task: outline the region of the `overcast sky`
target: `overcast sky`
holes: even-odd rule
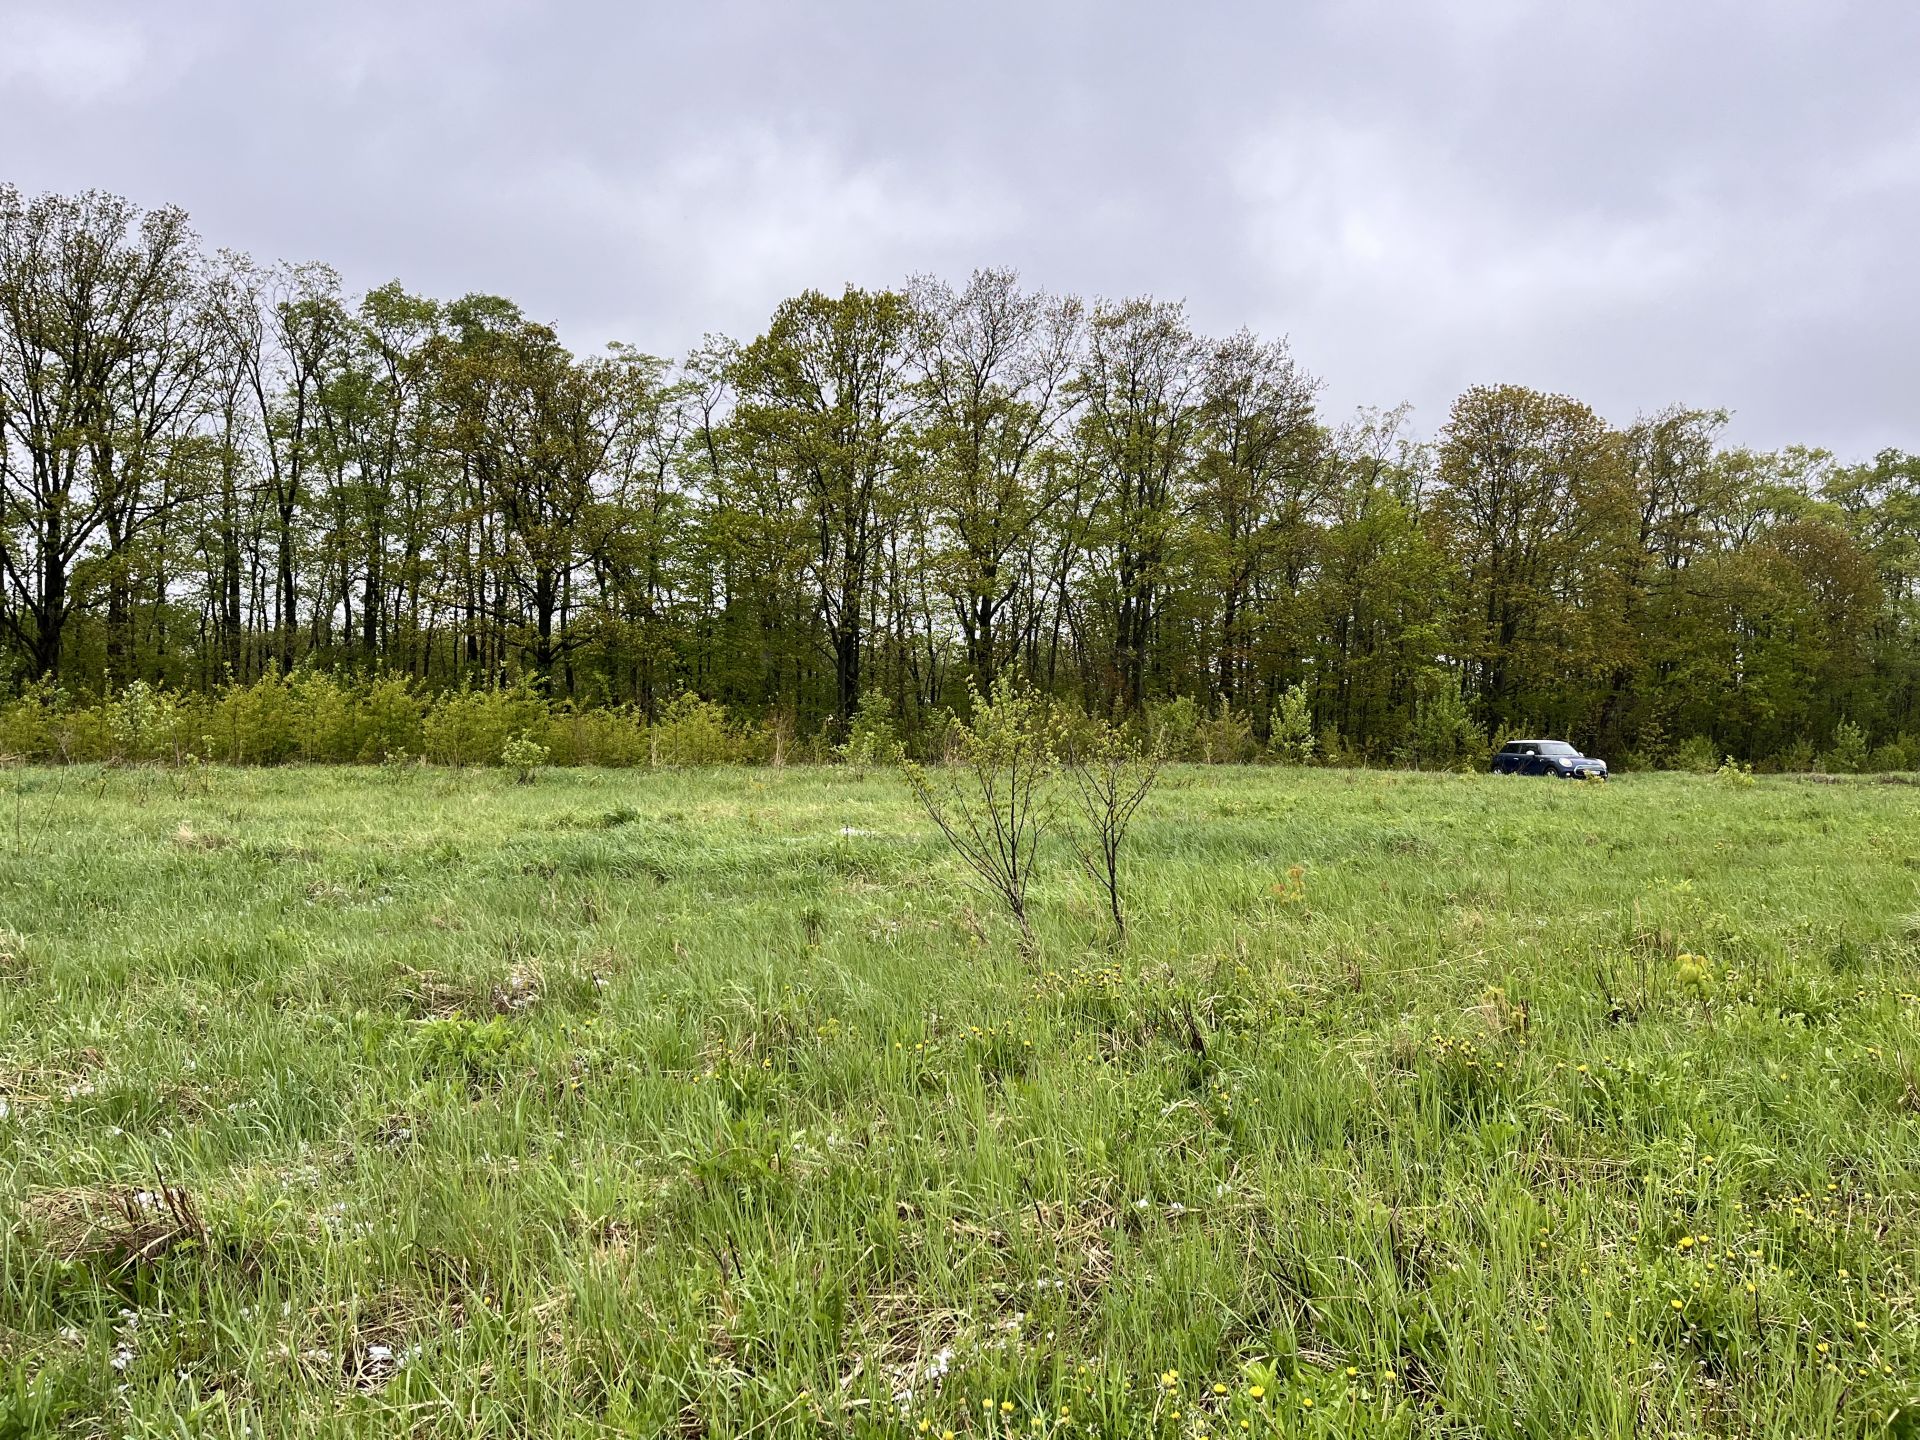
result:
[[[1036,285],[1088,295],[1185,297],[1199,327],[1287,335],[1336,412],[1409,400],[1427,433],[1465,385],[1507,380],[1578,394],[1618,423],[1670,402],[1732,408],[1742,442],[1822,444],[1852,458],[1889,444],[1920,449],[1920,2],[1901,0],[1319,0],[876,3],[334,3],[0,0],[0,176],[30,191],[99,188],[186,207],[210,245],[335,264],[356,289],[393,278],[442,298],[477,289],[507,294],[583,348],[616,338],[675,355],[712,330],[749,337],[788,293],[1010,264]]]

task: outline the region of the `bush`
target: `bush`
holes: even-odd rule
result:
[[[1269,748],[1277,759],[1290,764],[1308,764],[1314,758],[1315,748],[1311,709],[1304,686],[1296,683],[1283,692],[1273,712]],[[1336,742],[1338,738],[1337,731],[1333,731]]]
[[[1850,720],[1842,720],[1835,728],[1832,745],[1822,758],[1822,767],[1830,773],[1841,774],[1855,774],[1863,772],[1867,768],[1869,753],[1867,736],[1863,728]]]
[[[1197,751],[1196,758],[1207,764],[1245,764],[1253,758],[1258,748],[1253,738],[1251,716],[1244,712],[1235,711],[1223,697],[1212,715],[1198,723],[1194,731],[1192,743]]]
[[[969,721],[949,728],[954,763],[929,771],[898,754],[909,789],[985,892],[1003,902],[1020,929],[1023,948],[1030,952],[1035,943],[1026,898],[1048,818],[1049,792],[1060,736],[1044,703],[1003,675],[983,697],[968,679],[973,708]]]
[[[1674,762],[1675,748],[1670,742],[1664,725],[1656,719],[1648,719],[1639,728],[1634,745],[1628,754],[1629,768],[1651,770],[1676,768]]]
[[[58,711],[65,701],[65,692],[45,683],[38,682],[27,687],[18,699],[0,708],[0,754],[32,759],[54,759],[58,753],[55,737]]]
[[[893,709],[890,702],[874,691],[861,696],[845,742],[836,749],[837,757],[859,769],[890,762],[899,745]]]
[[[231,683],[214,697],[208,729],[215,739],[217,758],[232,764],[274,764],[293,758],[297,741],[292,715],[293,701],[286,678],[271,672],[248,686]]]
[[[734,726],[723,707],[690,694],[677,697],[651,727],[634,707],[583,708],[570,701],[550,702],[525,686],[497,689],[465,688],[430,696],[405,676],[389,675],[362,682],[310,667],[289,674],[269,673],[248,684],[231,681],[209,695],[177,694],[139,681],[105,701],[79,701],[54,686],[34,685],[0,706],[0,752],[33,761],[185,763],[187,755],[231,764],[378,763],[397,754],[455,766],[497,764],[507,743],[522,738],[545,749],[550,764],[619,766],[751,763],[769,759],[781,745],[777,721],[765,727]],[[882,711],[869,717],[865,744],[876,760],[887,744]],[[825,760],[831,752],[792,744],[789,733],[783,758]]]
[[[1722,753],[1710,738],[1702,735],[1694,735],[1673,748],[1670,762],[1672,768],[1697,774],[1711,774],[1719,768],[1722,760]]]
[[[1198,749],[1195,738],[1201,719],[1201,711],[1193,697],[1184,695],[1162,702],[1149,703],[1145,708],[1148,733],[1163,737],[1166,752],[1170,758],[1185,760],[1197,759]]]
[[[350,730],[353,747],[351,758],[370,764],[396,752],[419,752],[423,747],[423,718],[427,704],[407,678],[389,675],[373,681],[358,697]]]
[[[1729,754],[1714,772],[1715,777],[1720,783],[1737,788],[1751,787],[1755,782],[1753,770],[1751,764],[1742,764]]]
[[[616,767],[642,767],[649,762],[648,730],[639,711],[627,706],[583,710],[568,702],[556,706],[546,722],[542,738],[550,750],[554,765],[594,765]]]
[[[690,692],[683,692],[670,701],[648,733],[652,764],[658,766],[706,766],[730,763],[743,758],[743,746],[729,733],[726,709],[718,703],[706,700]]]
[[[423,748],[430,760],[456,766],[494,762],[513,736],[545,729],[546,705],[528,689],[467,689],[441,696],[430,709],[423,726]]]
[[[1774,756],[1768,765],[1775,773],[1804,773],[1812,771],[1815,765],[1815,752],[1812,742],[1803,738],[1794,742]]]
[[[180,706],[173,697],[150,686],[144,681],[136,681],[103,707],[113,746],[113,758],[124,761],[179,761],[185,750],[190,730],[183,726]]]
[[[1875,747],[1869,758],[1868,767],[1872,772],[1885,773],[1912,770],[1916,768],[1916,746],[1911,737],[1903,734],[1895,740]]]
[[[1156,740],[1142,746],[1137,737],[1115,727],[1105,725],[1064,744],[1063,751],[1073,807],[1078,813],[1078,823],[1066,826],[1066,837],[1082,868],[1099,889],[1106,902],[1116,941],[1124,938],[1126,930],[1120,860],[1134,816],[1156,783],[1165,757]]]
[[[500,757],[501,763],[516,772],[516,783],[527,784],[537,779],[539,771],[549,760],[549,749],[523,732],[503,745]]]
[[[1402,762],[1418,769],[1472,769],[1484,764],[1491,752],[1486,732],[1472,721],[1457,678],[1448,670],[1428,670],[1417,681],[1413,722],[1398,755]]]

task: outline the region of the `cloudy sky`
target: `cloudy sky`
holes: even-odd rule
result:
[[[0,176],[29,190],[101,188],[188,208],[208,242],[273,258],[329,260],[357,287],[392,279],[443,297],[479,288],[509,295],[582,347],[617,338],[677,354],[710,329],[750,336],[785,294],[1011,264],[1033,284],[1090,295],[1185,297],[1198,326],[1288,335],[1334,409],[1412,401],[1417,429],[1432,431],[1462,386],[1508,380],[1579,394],[1617,422],[1673,401],[1732,408],[1742,442],[1823,444],[1850,457],[1920,441],[1920,5],[1907,0],[1315,0],[877,3],[589,3],[0,0]]]

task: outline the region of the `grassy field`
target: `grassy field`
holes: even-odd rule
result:
[[[1905,786],[1627,776],[1604,788],[1468,776],[1192,768],[1171,771],[1141,818],[1131,865],[1132,934],[1109,950],[1095,896],[1057,854],[1035,897],[1039,946],[1030,962],[891,775],[840,770],[505,773],[363,769],[179,772],[71,768],[0,776],[0,1434],[889,1435],[1877,1436],[1920,1385],[1914,1279],[1920,1208],[1920,792]]]

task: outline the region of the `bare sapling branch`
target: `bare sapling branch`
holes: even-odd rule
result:
[[[1120,857],[1133,817],[1158,780],[1166,756],[1163,732],[1143,743],[1115,726],[1099,723],[1087,734],[1070,738],[1065,747],[1065,767],[1077,813],[1076,822],[1066,828],[1068,842],[1083,869],[1104,894],[1117,941],[1125,936],[1125,918],[1120,879]]]
[[[1044,705],[1033,695],[1003,676],[985,697],[974,690],[971,720],[955,727],[949,764],[931,769],[903,760],[902,771],[913,794],[985,893],[1003,903],[1021,930],[1023,951],[1031,953],[1035,942],[1028,909],[1028,891],[1047,824],[1048,795],[1056,764],[1056,740]]]

